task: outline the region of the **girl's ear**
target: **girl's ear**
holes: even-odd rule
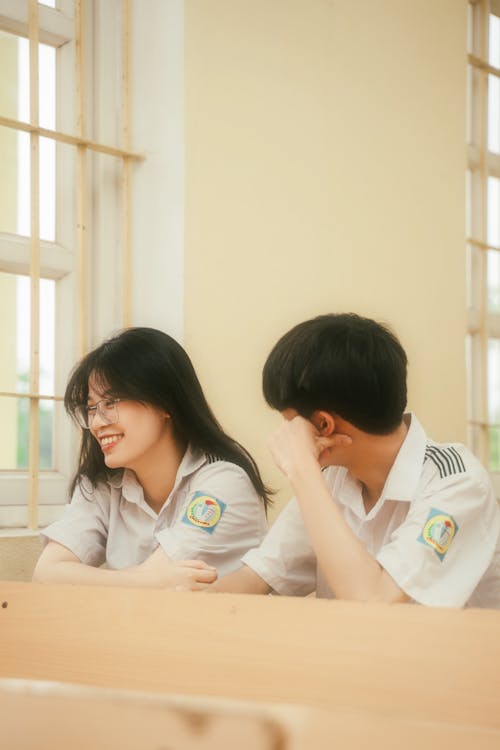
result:
[[[328,437],[334,433],[335,429],[335,419],[328,411],[318,410],[311,415],[311,421],[322,437]]]

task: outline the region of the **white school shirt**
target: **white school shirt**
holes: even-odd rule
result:
[[[438,606],[470,606],[500,608],[500,511],[487,472],[467,448],[458,444],[439,444],[429,440],[414,415],[404,415],[410,423],[408,432],[392,467],[379,500],[369,513],[365,512],[360,484],[342,467],[329,467],[322,472],[334,502],[338,504],[345,520],[370,553],[391,576],[400,588],[416,603]],[[296,499],[292,499],[282,512],[259,548],[249,551],[241,560],[251,568],[277,593],[285,595],[307,595],[316,589],[317,596],[329,597],[333,596],[317,563],[313,548],[303,524],[300,508]]]
[[[188,448],[178,469],[173,489],[158,514],[145,501],[143,490],[134,473],[128,470],[106,482],[100,482],[90,495],[84,482],[85,495],[77,486],[70,504],[66,505],[62,518],[41,531],[42,539],[46,544],[50,540],[60,543],[76,555],[83,563],[97,567],[105,562],[110,569],[121,569],[140,564],[149,557],[160,544],[168,556],[173,560],[200,559],[216,567],[220,576],[228,574],[241,565],[239,559],[247,550],[259,544],[267,531],[264,506],[245,471],[235,464],[196,452]]]

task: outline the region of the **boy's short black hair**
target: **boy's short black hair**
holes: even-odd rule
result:
[[[327,314],[301,323],[293,328],[280,339],[269,354],[263,370],[263,388],[265,399],[271,407],[281,411],[291,407],[307,419],[316,410],[324,410],[341,417],[363,431],[374,434],[387,434],[393,431],[401,422],[407,399],[406,375],[407,357],[397,337],[385,326],[373,320],[353,314]]]

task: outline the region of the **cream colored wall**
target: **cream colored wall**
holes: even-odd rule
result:
[[[283,484],[266,455],[265,437],[277,422],[260,397],[260,372],[267,353],[280,335],[300,320],[328,311],[355,311],[387,322],[395,328],[408,352],[410,363],[410,403],[435,439],[465,439],[465,382],[464,359],[465,301],[464,238],[465,0],[359,0],[213,0],[209,3],[185,0],[185,183],[185,341],[213,406],[226,427],[255,453],[269,482]]]
[[[435,438],[465,439],[464,307],[464,208],[465,0],[357,0],[185,0],[185,341],[214,409],[228,430],[253,450],[267,480],[277,487],[284,485],[267,456],[264,439],[278,421],[265,405],[260,392],[260,374],[265,357],[278,337],[294,323],[322,312],[352,310],[390,322],[399,334],[410,356],[410,403]],[[0,539],[0,578],[28,578],[37,553],[37,541]]]

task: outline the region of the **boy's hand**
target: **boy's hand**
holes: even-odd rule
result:
[[[172,590],[196,590],[204,588],[217,579],[217,570],[200,560],[171,561],[160,545],[152,555],[136,568],[135,576],[139,585]]]
[[[291,479],[295,472],[315,466],[328,464],[328,460],[323,464],[322,459],[327,459],[333,448],[350,443],[351,439],[347,435],[333,434],[327,437],[323,437],[310,421],[300,416],[296,416],[292,419],[285,421],[281,426],[271,437],[268,442],[271,453],[276,464],[287,477]]]

